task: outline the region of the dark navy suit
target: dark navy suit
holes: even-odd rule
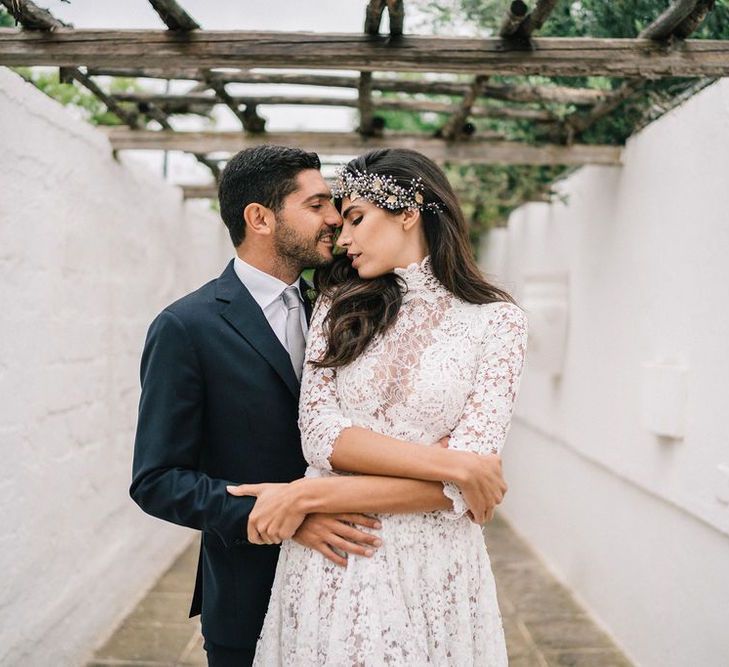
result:
[[[141,362],[142,388],[134,454],[131,496],[145,512],[162,519],[202,531],[201,553],[190,616],[202,613],[202,631],[207,641],[227,647],[253,650],[264,619],[278,557],[278,546],[251,545],[247,540],[247,519],[256,499],[228,495],[227,483],[288,482],[303,475],[306,465],[301,452],[297,418],[299,385],[287,352],[276,337],[257,303],[235,274],[232,260],[221,276],[169,306],[151,323]]]

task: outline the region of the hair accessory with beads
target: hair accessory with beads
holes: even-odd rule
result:
[[[345,166],[336,171],[336,179],[332,188],[333,197],[339,199],[347,197],[353,201],[361,197],[383,208],[397,211],[405,209],[410,210],[426,210],[437,211],[441,210],[440,204],[433,202],[426,202],[423,193],[424,186],[420,177],[412,178],[409,186],[400,185],[395,179],[388,175],[382,175],[370,172],[350,171]]]

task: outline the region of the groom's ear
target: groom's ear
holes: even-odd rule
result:
[[[258,203],[251,203],[246,206],[243,212],[243,217],[247,227],[247,232],[263,235],[269,235],[273,233],[273,226],[275,219],[272,210]]]

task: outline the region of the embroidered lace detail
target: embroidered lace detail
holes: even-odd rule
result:
[[[349,556],[347,568],[335,565],[318,553],[289,540],[283,543],[269,608],[256,655],[256,665],[336,666],[373,665],[479,665],[503,667],[507,662],[502,626],[492,573],[481,530],[464,515],[468,509],[456,484],[444,483],[444,494],[454,502],[452,511],[380,516],[382,545],[371,558]],[[502,302],[480,305],[465,303],[446,290],[433,275],[428,256],[423,261],[395,271],[408,286],[403,305],[393,326],[372,341],[360,358],[336,371],[305,366],[301,390],[300,423],[304,454],[311,467],[306,475],[335,476],[329,461],[336,436],[352,424],[400,439],[427,445],[450,433],[450,447],[483,453],[500,451],[506,439],[526,351],[527,325],[525,314],[515,305]],[[321,356],[325,343],[321,326],[330,303],[320,299],[311,322],[306,360]]]

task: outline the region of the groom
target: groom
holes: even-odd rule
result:
[[[202,542],[191,615],[202,613],[202,627],[209,664],[214,667],[251,665],[268,603],[278,555],[278,545],[251,544],[247,539],[248,519],[257,498],[232,496],[225,489],[230,484],[290,481],[302,477],[306,467],[301,451],[297,421],[298,395],[305,339],[311,308],[307,285],[299,277],[303,268],[323,266],[331,262],[334,231],[341,223],[315,154],[285,147],[262,146],[242,151],[232,158],[222,174],[219,190],[220,210],[237,253],[221,276],[166,308],[153,322],[148,332],[141,363],[142,386],[130,494],[143,510],[156,517],[202,531]],[[346,563],[330,546],[358,556],[379,545],[377,537],[352,525],[376,528],[376,521],[363,515],[309,515],[292,538],[340,564]]]

